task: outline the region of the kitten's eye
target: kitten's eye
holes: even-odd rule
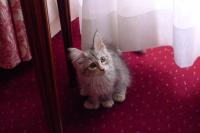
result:
[[[95,63],[92,63],[88,66],[92,69],[93,69],[97,67]]]
[[[101,63],[105,62],[106,58],[105,60],[105,57],[101,57]]]

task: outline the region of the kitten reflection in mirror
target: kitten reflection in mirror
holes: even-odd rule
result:
[[[82,51],[78,49],[74,48],[70,48],[68,49],[70,53],[70,57],[75,68],[77,73],[80,86],[80,95],[84,96],[88,96],[88,98],[84,103],[84,107],[87,109],[98,109],[101,105],[106,108],[109,108],[113,106],[115,101],[116,102],[122,102],[125,100],[126,96],[126,92],[127,88],[130,84],[130,74],[127,66],[123,60],[118,49],[111,45],[107,46],[104,43],[100,34],[100,33],[96,32],[94,36],[94,43],[92,48],[86,51]]]

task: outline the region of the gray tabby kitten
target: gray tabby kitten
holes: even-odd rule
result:
[[[84,106],[85,108],[90,109],[98,109],[101,103],[104,107],[108,108],[112,107],[114,105],[114,101],[119,102],[123,102],[125,99],[127,87],[130,85],[130,78],[129,71],[126,65],[120,55],[120,54],[119,50],[110,45],[109,46],[109,47],[104,44],[101,35],[97,32],[94,37],[94,43],[92,48],[86,51],[82,51],[78,49],[74,48],[69,48],[70,53],[70,57],[75,68],[76,69],[81,89],[80,90],[80,94],[83,96],[89,96],[88,100],[85,101]]]

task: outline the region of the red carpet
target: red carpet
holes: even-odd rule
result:
[[[112,109],[102,109],[95,111],[91,111],[85,110],[82,106],[84,99],[78,95],[78,89],[68,88],[68,80],[64,52],[63,42],[60,32],[53,40],[53,47],[55,56],[57,76],[62,110],[64,131],[67,133],[200,133],[200,60],[197,60],[193,66],[185,69],[181,69],[175,65],[173,58],[173,53],[172,48],[168,47],[149,49],[145,55],[138,55],[134,53],[125,53],[124,56],[128,63],[134,77],[132,85],[128,90],[127,100],[121,104],[116,104]],[[47,133],[48,131],[46,121],[40,101],[39,90],[37,88],[33,68],[31,63],[22,64],[15,69],[11,71],[0,70],[0,133]],[[73,24],[73,39],[76,47],[80,47],[80,38],[77,20]]]

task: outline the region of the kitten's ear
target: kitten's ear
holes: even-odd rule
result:
[[[72,62],[84,57],[85,57],[85,56],[84,52],[76,48],[68,48],[69,53],[70,51],[69,55],[72,61]]]
[[[99,32],[96,32],[94,38],[94,40],[93,49],[97,51],[101,50],[106,48],[105,44],[103,43],[103,39]]]

